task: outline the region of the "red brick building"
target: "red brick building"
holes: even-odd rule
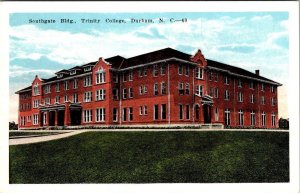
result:
[[[57,72],[55,77],[47,79],[41,79],[37,75],[30,86],[16,92],[19,96],[19,129],[55,126],[91,126],[126,125],[151,125],[162,124],[166,125],[183,124],[220,124],[232,127],[247,127],[274,128],[278,127],[277,87],[282,85],[259,75],[259,69],[253,73],[240,68],[207,59],[203,55],[199,49],[193,56],[170,48],[164,49],[129,58],[118,56],[105,59],[101,58],[97,61]]]

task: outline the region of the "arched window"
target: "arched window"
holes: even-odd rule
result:
[[[96,84],[106,83],[105,82],[105,77],[106,79],[105,74],[105,70],[101,67],[100,67],[97,72],[96,75]]]

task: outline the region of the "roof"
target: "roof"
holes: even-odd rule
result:
[[[29,92],[31,90],[32,86],[29,86],[27,87],[15,92],[15,94],[19,94],[20,93],[28,90]]]
[[[259,79],[271,82],[276,84],[280,84],[279,83],[264,77],[251,72],[241,68],[233,66],[219,62],[213,60],[207,59],[207,64],[208,66],[217,68],[228,71],[235,74],[246,76],[257,79]]]
[[[139,65],[153,62],[166,59],[175,58],[183,60],[189,62],[191,62],[192,55],[173,49],[168,47],[166,48],[147,53],[128,58],[123,57],[119,55],[104,59],[113,66],[111,67],[119,70],[124,68],[133,67]],[[212,67],[228,71],[236,74],[266,81],[276,84],[281,85],[281,84],[264,77],[238,67],[233,66],[223,63],[208,59],[207,58],[207,63],[208,67]],[[82,69],[88,66],[95,66],[98,61],[94,61],[80,66],[76,66],[68,70],[64,69],[55,73],[55,74],[68,72],[73,69]],[[79,75],[85,72],[81,70],[74,75],[70,75],[70,73],[64,74],[64,78]],[[57,76],[55,76],[47,79],[43,79],[44,84],[45,83],[57,80]],[[32,87],[30,86],[16,92],[21,92],[24,90],[29,89]]]

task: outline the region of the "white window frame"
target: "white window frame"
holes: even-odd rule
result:
[[[166,95],[167,91],[166,93],[166,83],[165,82],[161,82],[161,95]]]
[[[39,121],[39,119],[38,114],[33,114],[33,125],[38,125]]]
[[[131,69],[128,74],[128,81],[133,81],[133,71]]]
[[[198,67],[196,70],[196,79],[203,79],[203,73],[204,75],[203,71],[203,68]]]
[[[238,102],[243,102],[243,93],[242,92],[238,92]]]
[[[250,114],[250,124],[251,126],[255,126],[256,124],[255,111],[252,110]]]
[[[143,108],[144,114],[144,115],[148,115],[148,109],[146,105],[144,105],[144,110]]]
[[[86,92],[84,94],[84,102],[92,102],[92,92],[90,91]]]
[[[154,96],[158,96],[159,92],[158,91],[158,83],[155,83],[153,87],[153,94]]]
[[[92,122],[92,109],[85,109],[87,110],[83,110],[83,121],[84,123],[88,123]]]
[[[160,72],[161,75],[165,75],[166,73],[166,65],[165,64],[161,64],[160,69],[161,69]]]
[[[183,64],[179,64],[178,67],[178,75],[183,75]]]
[[[84,79],[84,87],[87,87],[92,86],[92,79],[91,75],[87,75],[89,76],[85,76]]]
[[[239,110],[238,113],[238,124],[239,126],[243,126],[244,124],[244,112],[241,110]]]
[[[153,66],[153,77],[157,77],[159,75],[158,66],[159,65],[155,64]]]
[[[104,89],[101,89],[97,90],[95,94],[96,94],[96,101],[100,101],[105,100],[106,96],[106,90]]]
[[[64,90],[69,90],[68,83],[68,81],[64,81]]]
[[[231,124],[231,120],[230,111],[229,109],[225,109],[224,113],[225,121],[225,125],[230,125]]]
[[[131,87],[129,88],[128,89],[128,98],[133,98],[133,88]]]
[[[202,97],[203,95],[203,85],[197,85],[196,88],[196,95]]]
[[[78,94],[77,93],[73,93],[73,103],[78,103]]]
[[[112,119],[113,117],[113,122],[118,122],[118,108],[113,108],[113,116]],[[116,111],[115,112],[115,110],[116,110]]]
[[[106,111],[105,113],[105,108],[98,108],[94,111],[97,112],[95,114],[96,118],[96,122],[104,122],[105,120],[105,115]]]
[[[78,79],[74,79],[73,82],[73,89],[77,89],[78,87]]]
[[[266,126],[266,113],[263,111],[261,115],[262,116],[261,119],[261,126]]]
[[[122,94],[122,98],[125,99],[127,98],[127,89],[125,88],[123,88]]]

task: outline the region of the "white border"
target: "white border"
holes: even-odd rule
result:
[[[0,87],[1,92],[0,97],[1,104],[0,113],[0,184],[0,193],[11,193],[26,192],[35,193],[70,192],[128,192],[132,193],[151,192],[170,192],[174,193],[181,192],[207,192],[211,193],[222,192],[226,193],[241,192],[245,193],[252,192],[258,193],[263,192],[289,192],[293,193],[299,192],[299,9],[299,2],[0,2],[0,24],[1,28],[0,35],[0,63],[1,67],[0,74],[0,78],[1,82]],[[115,185],[111,184],[107,185],[100,184],[48,185],[8,185],[8,178],[8,113],[9,109],[8,80],[9,49],[8,45],[9,23],[9,13],[18,12],[81,12],[83,13],[90,12],[186,12],[260,12],[277,11],[285,11],[289,12],[289,23],[290,35],[289,44],[290,52],[289,58],[290,62],[288,104],[290,123],[290,158],[291,174],[290,183],[262,183],[230,184],[121,184]]]

